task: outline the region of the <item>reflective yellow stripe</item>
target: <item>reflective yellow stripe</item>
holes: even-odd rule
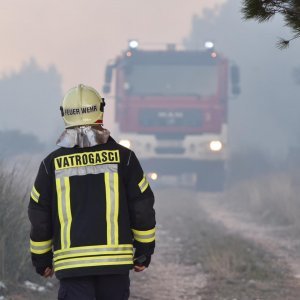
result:
[[[62,249],[54,251],[54,254],[64,253],[75,250],[88,250],[96,248],[102,249],[107,248],[109,247],[113,249],[118,248],[133,248],[133,245],[131,244],[123,244],[119,245],[97,245],[85,246],[73,247],[69,249]]]
[[[106,198],[106,215],[107,233],[107,244],[110,245],[111,245],[111,221],[110,217],[111,213],[111,200],[110,189],[111,191],[110,184],[110,173],[106,173],[104,174],[105,180]]]
[[[52,238],[51,240],[43,241],[38,241],[38,242],[30,240],[30,244],[33,246],[41,247],[42,246],[48,246],[52,244]]]
[[[119,184],[118,182],[119,178],[118,173],[114,173],[106,172],[104,175],[105,179],[106,199],[106,212],[107,234],[107,245],[117,245],[119,241],[118,234],[119,229],[118,228],[119,203]]]
[[[114,265],[128,265],[133,264],[133,260],[132,255],[118,255],[120,256],[114,255],[116,256],[98,256],[86,258],[73,258],[54,262],[54,267],[55,271],[59,271],[59,270],[72,268],[89,267],[97,266]]]
[[[44,254],[52,250],[52,240],[43,241],[39,242],[35,242],[31,240],[30,241],[30,249],[31,253],[38,254]]]
[[[71,212],[70,193],[70,184],[69,177],[66,177],[62,178],[58,178],[56,179],[56,183],[58,203],[58,211],[61,230],[60,229],[61,241],[61,248],[63,249],[68,248],[71,246],[71,242],[70,238],[72,218]]]
[[[38,202],[38,197],[37,199],[33,193],[31,193],[31,197],[37,204]]]
[[[154,241],[155,239],[155,228],[153,228],[153,229],[145,231],[143,231],[132,229],[134,237],[135,240],[140,242],[143,243],[149,243]]]
[[[119,242],[119,238],[118,231],[119,233],[118,224],[119,206],[119,177],[118,173],[114,173],[114,191],[115,201],[114,218],[114,228],[115,232],[114,236],[115,238],[115,244],[118,244]]]
[[[65,196],[66,206],[65,204],[67,218],[66,225],[66,239],[67,243],[66,247],[69,248],[70,248],[71,244],[71,240],[70,236],[71,232],[72,216],[71,212],[70,193],[70,182],[68,177],[66,177],[64,178],[65,186]]]
[[[149,238],[142,238],[135,236],[135,240],[140,242],[143,243],[149,243],[155,241],[155,237]]]
[[[39,198],[40,194],[40,192],[39,194],[35,187],[34,185],[33,187],[33,191]]]
[[[142,194],[148,187],[149,185],[148,181],[143,187],[141,190]]]
[[[64,250],[59,250],[54,252],[54,261],[55,261],[68,258],[77,257],[81,257],[83,256],[88,257],[96,255],[105,255],[124,254],[128,254],[133,255],[133,246],[129,244],[127,245],[119,245],[115,246],[109,245],[94,246],[76,247]]]
[[[145,174],[144,176],[143,174],[143,178],[138,185],[139,185],[140,189],[141,187],[144,183],[146,180]]]
[[[34,201],[38,203],[40,195],[37,191],[35,187],[33,186],[31,193],[31,197]]]
[[[116,164],[102,164],[104,165],[86,166],[57,170],[55,172],[55,177],[58,178],[66,177],[79,176],[84,176],[90,174],[96,175],[97,174],[103,174],[107,172],[111,173],[115,173],[118,169],[118,165]]]
[[[155,234],[156,230],[154,227],[153,229],[144,231],[133,229],[132,230],[134,234],[141,235],[148,235]]]
[[[52,251],[52,247],[49,247],[42,250],[37,250],[32,247],[30,249],[31,253],[36,254],[44,254],[50,251],[51,249]]]
[[[57,195],[58,201],[58,212],[60,224],[61,230],[60,228],[61,244],[61,248],[63,249],[65,248],[63,232],[64,232],[65,223],[63,215],[62,206],[62,200],[61,183],[61,179],[57,177],[56,182]]]
[[[145,173],[143,177],[143,178],[138,185],[139,185],[139,187],[142,193],[146,190],[149,185],[149,184],[145,175]]]

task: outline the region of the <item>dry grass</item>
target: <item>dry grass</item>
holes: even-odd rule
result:
[[[171,223],[172,229],[180,238],[186,252],[181,257],[183,262],[188,265],[194,265],[200,262],[204,270],[213,280],[219,281],[243,281],[248,282],[249,280],[264,281],[272,281],[281,279],[281,274],[274,262],[273,257],[251,242],[244,239],[238,235],[228,233],[223,227],[211,222],[209,216],[201,207],[195,199],[195,193],[185,190],[177,190],[170,193],[170,190],[162,191],[158,194],[157,208],[157,212],[165,217],[162,223]],[[200,194],[200,201],[210,201],[210,199],[205,199],[206,195]],[[173,219],[175,221],[164,221]],[[161,203],[158,199],[162,199]]]
[[[27,215],[27,209],[29,198],[30,187],[28,184],[29,179],[27,170],[22,169],[22,170],[16,167],[8,169],[1,162],[0,171],[0,230],[1,234],[0,239],[0,279],[7,283],[15,283],[33,277],[29,274],[33,274],[30,260],[29,249],[29,223]]]
[[[225,196],[225,199],[241,210],[245,210],[249,212],[258,219],[267,223],[271,223],[275,225],[291,225],[300,227],[300,203],[299,199],[300,187],[300,173],[284,172],[278,172],[274,174],[270,174],[259,177],[243,182],[239,182],[228,190]]]
[[[215,280],[221,280],[225,279],[229,281],[241,280],[246,282],[250,280],[261,281],[270,281],[281,278],[281,273],[275,263],[274,265],[274,257],[261,249],[256,245],[247,240],[237,235],[225,233],[221,228],[215,227],[207,238],[202,245],[201,253],[202,252],[201,262],[205,270],[212,275]]]
[[[4,281],[8,289],[3,291],[7,299],[15,300],[20,299],[54,299],[53,292],[50,290],[44,293],[29,291],[24,285],[24,281],[27,280],[41,284],[45,284],[45,280],[40,276],[35,273],[31,263],[29,247],[29,238],[30,226],[27,214],[27,209],[29,201],[29,197],[34,177],[34,168],[36,171],[36,164],[29,162],[25,164],[22,159],[21,163],[12,165],[7,163],[0,162],[0,254],[0,281]]]

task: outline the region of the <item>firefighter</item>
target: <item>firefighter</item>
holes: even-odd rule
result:
[[[93,88],[81,84],[66,93],[60,110],[65,123],[65,130],[57,141],[59,148],[48,155],[41,163],[31,194],[28,212],[31,224],[30,245],[32,261],[37,273],[45,277],[51,277],[54,272],[60,283],[57,299],[74,300],[123,300],[129,298],[129,270],[142,271],[149,265],[155,246],[155,225],[154,196],[144,173],[134,152],[120,145],[110,136],[110,132],[102,127],[105,101]]]

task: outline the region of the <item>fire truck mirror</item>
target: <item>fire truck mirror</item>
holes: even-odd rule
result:
[[[104,94],[106,94],[110,93],[111,90],[110,85],[106,84],[104,85],[102,90]]]
[[[240,81],[240,71],[238,66],[236,65],[232,65],[231,68],[231,80],[233,85],[238,85]]]
[[[105,82],[106,84],[111,83],[112,79],[113,67],[112,65],[108,65],[106,68],[105,75]]]
[[[231,68],[230,72],[231,78],[232,94],[236,96],[240,94],[241,90],[240,89],[240,71],[238,66],[236,65],[232,65]]]
[[[238,96],[241,92],[240,86],[238,85],[233,85],[232,88],[232,93],[234,96]]]

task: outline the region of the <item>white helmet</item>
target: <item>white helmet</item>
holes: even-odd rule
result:
[[[79,85],[69,90],[66,94],[63,100],[62,106],[60,107],[61,113],[65,123],[65,127],[68,128],[76,126],[103,124],[103,115],[105,103],[103,98],[100,95],[94,88],[79,84]]]

